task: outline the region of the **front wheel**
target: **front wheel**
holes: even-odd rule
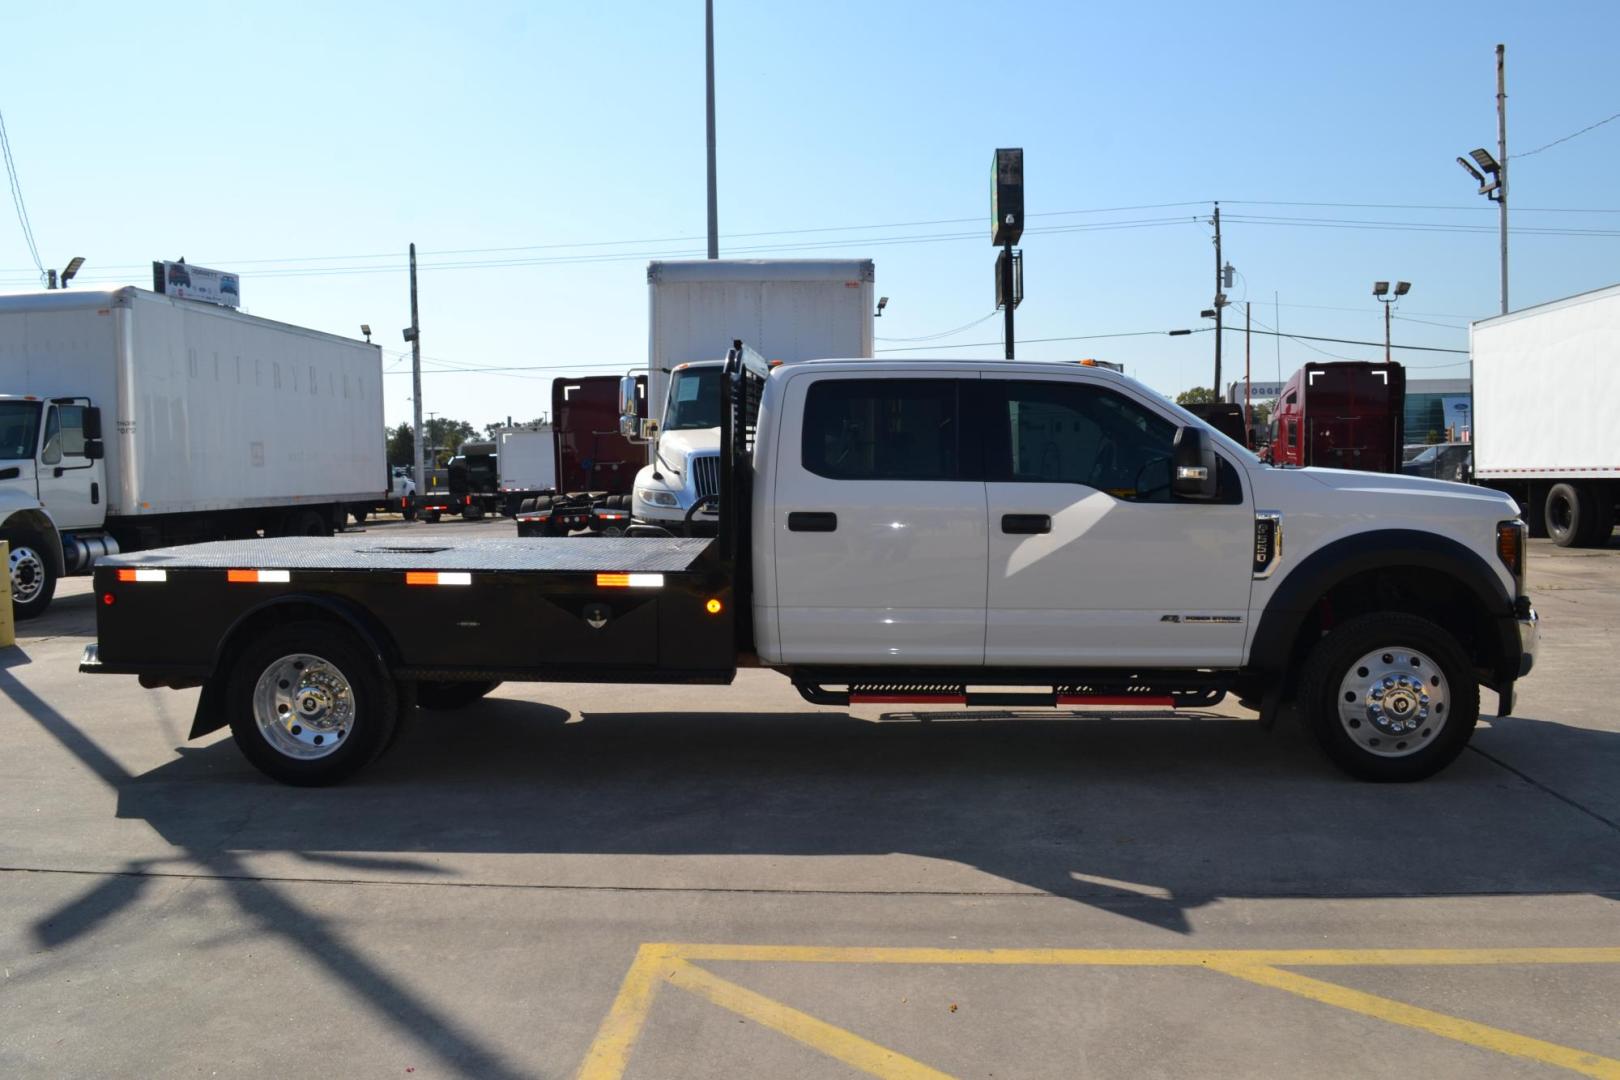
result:
[[[51,602],[56,584],[56,577],[45,549],[39,538],[31,534],[8,532],[0,534],[0,538],[9,544],[9,571],[10,591],[14,617],[18,621],[31,619],[43,614]]]
[[[1327,754],[1341,769],[1360,779],[1381,782],[1408,782],[1426,778],[1445,768],[1460,754],[1472,733],[1478,718],[1478,689],[1469,660],[1451,634],[1430,621],[1404,613],[1374,613],[1350,619],[1323,638],[1314,648],[1303,672],[1300,702],[1304,719]]]
[[[227,676],[226,706],[234,741],[250,763],[275,780],[296,786],[318,786],[340,782],[374,759],[389,744],[397,721],[397,700],[392,684],[352,633],[330,623],[300,622],[276,627],[246,647]]]

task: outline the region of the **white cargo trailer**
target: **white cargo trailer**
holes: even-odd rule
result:
[[[0,297],[0,537],[10,541],[13,606],[25,618],[45,609],[58,576],[87,571],[100,555],[161,545],[253,535],[330,534],[350,505],[375,506],[387,495],[380,347],[261,318],[212,304],[125,288],[111,291],[63,290]]]
[[[496,445],[499,491],[510,499],[553,491],[556,487],[556,455],[553,432],[549,424],[540,427],[501,429],[496,432]]]
[[[1620,403],[1620,289],[1618,285],[1479,321],[1472,324],[1474,476],[1477,482],[1508,492],[1519,501],[1533,534],[1549,535],[1561,546],[1601,546],[1609,543],[1620,498],[1620,433],[1613,416]]]
[[[631,508],[637,521],[671,528],[690,529],[686,514],[698,500],[717,494],[719,479],[719,373],[722,360],[735,339],[745,340],[773,364],[825,358],[869,358],[873,356],[875,266],[870,259],[836,260],[735,260],[655,261],[649,264],[649,367],[645,403],[664,425],[655,443],[657,458],[637,475]]]

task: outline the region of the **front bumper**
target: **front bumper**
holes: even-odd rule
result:
[[[1528,597],[1520,597],[1516,604],[1515,613],[1520,645],[1520,661],[1518,675],[1521,678],[1529,674],[1533,667],[1540,640],[1539,616]]]

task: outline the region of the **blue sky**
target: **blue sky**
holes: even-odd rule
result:
[[[1530,150],[1620,110],[1620,78],[1612,57],[1620,6],[1611,3],[1225,4],[717,2],[721,254],[873,257],[887,307],[879,338],[913,338],[964,325],[993,311],[987,180],[994,147],[1023,146],[1027,171],[1026,302],[1017,314],[1020,339],[1196,327],[1213,291],[1208,202],[1222,199],[1226,255],[1241,273],[1231,298],[1256,300],[1257,328],[1381,340],[1382,315],[1369,290],[1375,277],[1412,280],[1395,340],[1463,349],[1467,320],[1498,309],[1496,216],[1453,159],[1475,146],[1495,147],[1494,44],[1508,44],[1510,152]],[[702,252],[704,228],[702,3],[698,2],[412,4],[354,2],[147,6],[59,2],[0,10],[0,99],[35,235],[47,266],[84,254],[83,284],[148,284],[151,258],[176,258],[242,273],[245,306],[256,314],[352,335],[368,321],[387,350],[389,420],[408,416],[409,378],[398,329],[409,322],[404,250],[414,240],[420,253],[426,408],[477,423],[545,412],[553,375],[611,372],[646,360],[646,259]],[[1607,234],[1514,233],[1512,269],[1515,308],[1620,281],[1620,120],[1516,163],[1514,229],[1604,230]],[[1111,359],[1166,393],[1209,381],[1213,346],[1209,334],[1023,344],[1020,357]],[[25,290],[36,276],[14,214],[0,199],[0,291]],[[1256,378],[1323,356],[1297,341],[1255,338]],[[1456,355],[1409,353],[1413,376],[1464,375]],[[995,318],[937,344],[999,341]],[[1225,372],[1241,371],[1242,338],[1228,336]],[[1319,345],[1337,356],[1377,358],[1378,348]],[[1000,355],[996,344],[942,356]]]

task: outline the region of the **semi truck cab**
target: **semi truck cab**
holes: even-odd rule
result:
[[[717,516],[701,507],[687,519],[699,500],[718,496],[720,479],[720,428],[722,360],[684,363],[671,370],[663,416],[656,437],[651,440],[652,462],[636,474],[631,509],[634,522],[664,527],[677,534],[712,535],[717,527]]]
[[[56,578],[88,566],[97,555],[117,551],[116,545],[100,531],[106,517],[104,451],[100,426],[100,411],[87,397],[43,397],[35,395],[0,395],[0,537],[10,544],[9,571],[13,606],[18,617],[29,618],[43,611],[53,595]]]

